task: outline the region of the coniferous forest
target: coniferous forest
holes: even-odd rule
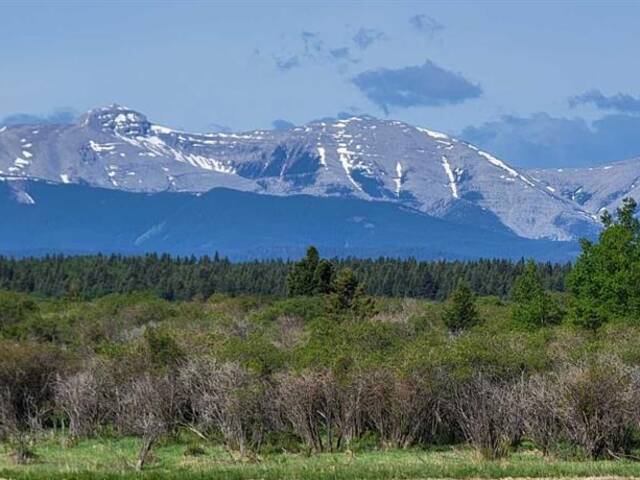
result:
[[[606,474],[639,475],[640,439],[640,228],[634,200],[627,200],[615,215],[603,215],[604,229],[596,242],[583,241],[581,255],[573,265],[538,264],[532,261],[418,262],[410,260],[325,259],[311,246],[302,260],[234,264],[222,258],[120,257],[53,257],[0,260],[0,478],[115,478],[148,474],[150,478],[382,478],[549,476]]]
[[[210,257],[176,257],[152,254],[138,257],[96,255],[92,256],[48,256],[36,258],[15,259],[0,256],[0,288],[51,297],[72,296],[87,299],[96,298],[113,293],[128,293],[138,291],[148,291],[168,300],[183,300],[208,297],[216,293],[231,295],[266,295],[280,297],[287,295],[286,278],[295,262],[278,260],[233,263],[215,253]],[[351,268],[363,284],[367,294],[374,296],[420,298],[435,300],[442,300],[448,297],[460,280],[465,280],[478,295],[508,296],[514,281],[524,270],[526,261],[513,262],[509,260],[443,261],[427,262],[389,258],[369,259],[346,258],[329,260],[336,270]],[[570,264],[541,263],[537,266],[545,289],[560,292],[565,289],[565,278],[571,268]]]

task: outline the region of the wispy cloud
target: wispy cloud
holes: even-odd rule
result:
[[[365,50],[374,44],[384,39],[385,35],[383,31],[373,28],[369,28],[361,27],[355,34],[352,39],[355,45],[361,50]]]
[[[409,18],[409,22],[413,29],[418,32],[422,34],[431,38],[435,37],[436,35],[444,29],[444,26],[432,17],[426,14],[418,14]]]
[[[313,58],[323,54],[325,50],[325,42],[321,39],[320,34],[316,32],[302,31],[300,35],[304,45],[304,52],[306,56]]]
[[[282,72],[286,72],[293,69],[301,66],[301,63],[297,55],[293,55],[284,58],[282,57],[274,56],[275,65],[278,70]]]
[[[592,89],[582,94],[570,97],[569,104],[573,108],[585,104],[589,104],[593,105],[599,109],[606,110],[617,111],[623,113],[640,113],[640,98],[624,93],[618,93],[608,96],[603,94],[600,90]]]
[[[0,120],[0,125],[40,124],[69,124],[73,123],[77,120],[78,114],[72,109],[65,107],[54,109],[50,114],[42,115],[23,113],[15,113],[7,116]]]
[[[471,82],[458,73],[447,70],[427,60],[423,65],[415,66],[409,66],[397,69],[381,68],[362,72],[351,80],[361,91],[366,96],[386,113],[393,107],[404,108],[418,106],[440,106],[458,103],[481,96],[482,88],[478,85]]]
[[[339,71],[344,72],[348,66],[362,61],[363,51],[384,38],[384,33],[377,29],[361,27],[351,38],[345,28],[342,42],[331,41],[326,39],[318,32],[304,30],[288,38],[280,50],[272,56],[276,69],[283,73],[299,68],[315,65],[333,65],[338,67]],[[258,49],[255,49],[254,54],[260,54]]]

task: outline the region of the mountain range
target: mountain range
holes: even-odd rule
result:
[[[116,104],[86,112],[75,125],[15,125],[0,127],[0,203],[5,225],[0,251],[18,253],[45,251],[167,251],[184,254],[224,249],[239,258],[296,255],[306,243],[319,243],[335,254],[365,254],[412,255],[424,258],[498,256],[564,259],[575,255],[577,238],[595,236],[600,229],[599,216],[603,209],[614,209],[625,196],[639,196],[640,158],[589,169],[520,170],[471,144],[433,130],[369,116],[321,120],[284,130],[261,130],[239,133],[188,133],[152,123],[140,112]],[[101,240],[88,233],[104,229]],[[84,232],[73,241],[70,232]]]

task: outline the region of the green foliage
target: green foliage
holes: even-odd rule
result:
[[[38,314],[38,305],[27,295],[9,291],[0,291],[0,333]]]
[[[532,260],[526,264],[525,271],[516,280],[512,292],[512,299],[514,303],[512,312],[513,318],[516,322],[532,327],[541,327],[556,324],[561,320],[561,312],[557,300],[553,297],[545,290],[538,272],[537,265]]]
[[[159,298],[154,294],[147,292],[134,292],[123,294],[114,294],[108,295],[99,299],[95,302],[97,316],[103,317],[116,316],[123,322],[126,327],[139,327],[151,323],[157,323],[171,318],[174,314],[174,305],[167,301]]]
[[[146,348],[150,358],[151,363],[156,369],[174,368],[185,358],[185,354],[172,336],[171,333],[155,327],[145,329],[143,336]]]
[[[640,319],[640,223],[635,217],[637,205],[633,199],[625,199],[622,207],[618,209],[616,219],[606,212],[602,217],[604,228],[597,243],[582,240],[582,252],[568,278],[567,282],[574,299],[571,315],[574,322],[586,328],[594,330],[614,318]]]
[[[373,320],[349,320],[339,323],[327,318],[320,318],[315,320],[308,325],[308,337],[306,342],[297,346],[292,353],[290,365],[296,369],[315,368],[321,368],[325,367],[337,374],[344,375],[354,369],[369,366],[377,366],[394,363],[400,356],[403,349],[411,338],[411,329],[409,325],[397,323],[386,323]]]
[[[326,302],[322,297],[316,296],[308,297],[295,297],[277,301],[271,305],[260,309],[252,315],[255,322],[260,323],[270,324],[274,322],[280,317],[292,317],[297,318],[305,322],[309,322],[315,318],[322,316],[326,313]]]
[[[475,371],[481,371],[502,379],[516,379],[524,373],[529,374],[549,368],[550,360],[548,356],[547,347],[549,336],[544,330],[532,331],[511,330],[501,321],[490,320],[473,330],[456,337],[452,343],[442,347],[441,355],[442,361],[454,372],[456,377],[465,378]]]
[[[34,409],[50,403],[53,395],[53,385],[51,381],[57,373],[73,366],[73,358],[62,350],[51,345],[24,341],[20,342],[0,340],[0,394],[5,401],[0,403],[0,437],[7,416],[15,415],[15,428],[19,430],[30,428],[28,416],[34,414]]]
[[[458,284],[456,289],[448,300],[448,304],[443,315],[443,319],[446,326],[453,332],[459,332],[469,328],[479,323],[480,319],[476,304],[476,299],[474,294],[467,283],[463,281]]]
[[[258,332],[254,332],[243,338],[236,336],[217,336],[213,338],[211,344],[213,356],[222,361],[235,361],[254,372],[263,375],[271,374],[281,369],[285,365],[286,353],[279,349],[263,335]]]

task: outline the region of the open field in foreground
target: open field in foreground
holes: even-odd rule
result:
[[[64,447],[59,440],[49,440],[34,447],[37,458],[27,465],[15,465],[6,450],[0,454],[0,479],[125,479],[129,478],[162,479],[414,479],[441,478],[525,478],[598,477],[603,478],[640,477],[640,463],[628,460],[608,461],[570,461],[542,457],[538,451],[525,449],[499,461],[480,460],[473,451],[465,447],[449,447],[438,450],[406,450],[351,452],[310,455],[299,453],[281,453],[243,458],[215,446],[174,443],[160,444],[154,451],[152,461],[142,473],[135,472],[133,466],[139,441],[131,438],[114,440],[105,439],[83,441],[71,447]]]

